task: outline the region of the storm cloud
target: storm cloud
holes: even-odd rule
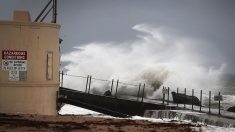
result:
[[[135,25],[143,23],[172,30],[176,35],[185,37],[186,38],[194,38],[194,40],[203,40],[203,44],[199,43],[195,50],[201,55],[212,59],[207,59],[208,62],[202,62],[206,65],[213,65],[219,67],[221,63],[226,62],[227,66],[224,72],[229,73],[234,73],[235,62],[233,57],[235,47],[234,43],[235,25],[234,27],[235,19],[234,15],[235,9],[235,0],[195,0],[197,1],[189,0],[150,0],[146,1],[140,0],[101,0],[97,1],[91,0],[58,0],[58,23],[62,25],[61,32],[61,37],[64,41],[61,47],[63,53],[67,53],[73,51],[73,47],[79,45],[85,45],[92,42],[115,42],[134,41],[137,33],[131,29]],[[46,3],[48,1],[14,0],[1,0],[0,5],[1,12],[0,15],[0,19],[7,20],[11,19],[13,10],[16,9],[20,10],[25,9],[30,11],[33,21]],[[50,21],[49,17],[46,21]]]

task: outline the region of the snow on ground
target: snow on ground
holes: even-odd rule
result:
[[[202,124],[202,127],[200,131],[199,129],[196,131],[209,132],[235,132],[235,128],[229,128],[213,126],[200,123],[194,123],[188,120],[169,119],[161,119],[149,118],[137,116],[133,116],[130,118],[128,119],[135,120],[144,120],[153,122],[166,123],[170,122],[179,123],[187,123],[198,124]],[[65,104],[61,109],[59,112],[60,115],[91,115],[95,117],[98,116],[98,117],[109,118],[117,118],[115,117],[104,115],[100,113],[86,109],[82,108],[67,104]]]

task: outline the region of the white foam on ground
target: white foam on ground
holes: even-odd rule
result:
[[[72,106],[74,105],[65,104],[61,109],[59,112],[60,115],[97,115],[102,114],[100,113],[86,109],[80,107]]]
[[[164,123],[178,123],[182,124],[189,123],[197,125],[202,125],[202,127],[197,128],[196,126],[195,129],[196,131],[205,132],[235,132],[235,128],[231,128],[219,127],[215,126],[207,125],[200,123],[194,123],[188,120],[180,120],[176,118],[174,119],[159,119],[149,118],[137,116],[133,116],[130,118],[127,119],[136,120],[144,120],[153,122]],[[59,112],[60,115],[91,115],[95,117],[109,118],[124,119],[122,118],[118,118],[106,115],[104,115],[100,113],[86,109],[82,108],[67,104],[65,104],[61,109]]]
[[[213,126],[207,125],[209,126],[203,126],[201,129],[202,132],[235,132],[235,128],[229,128],[221,127]]]

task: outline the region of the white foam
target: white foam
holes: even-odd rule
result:
[[[102,114],[100,113],[86,109],[79,107],[74,106],[72,105],[66,104],[60,109],[59,114],[62,115],[89,115],[93,114],[91,115],[95,115]]]

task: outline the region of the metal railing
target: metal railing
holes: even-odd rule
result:
[[[147,95],[147,91],[151,91],[153,88],[144,83],[134,84],[123,82],[121,82],[118,78],[117,80],[113,79],[109,80],[96,78],[91,75],[84,76],[76,75],[72,75],[65,73],[62,71],[60,74],[60,86],[63,87],[64,85],[64,76],[83,79],[83,82],[85,82],[85,87],[83,92],[87,94],[98,94],[105,95],[105,91],[110,91],[110,95],[107,96],[111,96],[115,98],[122,98],[134,100],[138,102],[143,102],[146,100],[152,100],[160,102],[164,105],[174,105],[178,108],[182,108],[194,111],[200,112],[221,116],[221,107],[222,95],[219,91],[217,95],[216,93],[214,97],[215,104],[213,104],[213,108],[212,107],[212,95],[211,91],[208,91],[208,93],[201,91],[203,90],[197,91],[196,92],[193,88],[189,93],[186,88],[182,89],[183,88],[176,88],[176,91],[172,91],[170,87],[163,86],[162,91],[162,98],[149,98]],[[185,97],[191,97],[191,104],[183,103],[175,103],[172,99],[171,92],[176,92],[177,96],[179,94],[184,94]],[[102,92],[98,92],[94,90],[96,82],[103,83],[101,87],[105,86],[105,90],[104,88]],[[199,99],[200,103],[201,104],[196,106],[193,102],[195,97]],[[203,98],[207,100],[209,100],[208,101],[207,107],[202,104],[203,100]]]

